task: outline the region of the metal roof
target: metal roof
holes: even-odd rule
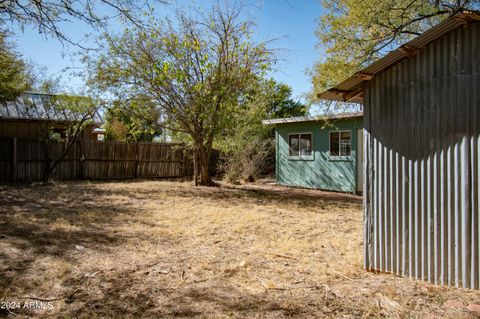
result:
[[[40,120],[64,122],[73,122],[78,120],[81,118],[81,114],[75,113],[59,105],[59,100],[54,98],[56,96],[52,95],[39,93],[23,93],[14,101],[0,102],[0,118],[9,119],[36,120]],[[98,111],[96,111],[93,118],[93,121],[98,124],[104,123]]]
[[[448,33],[468,23],[480,21],[480,13],[476,11],[462,11],[451,16],[435,26],[429,29],[422,34],[376,61],[371,64],[334,87],[324,92],[317,94],[318,98],[322,99],[349,102],[363,103],[363,89],[365,82],[371,80],[378,74],[395,64],[418,53],[424,47]]]
[[[270,125],[289,123],[295,123],[302,122],[319,121],[333,119],[339,119],[359,117],[363,117],[363,112],[352,112],[348,113],[342,113],[325,115],[317,116],[306,116],[300,117],[282,118],[263,120],[261,124]]]

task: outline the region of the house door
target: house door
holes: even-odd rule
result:
[[[359,192],[363,192],[363,180],[364,176],[363,169],[363,144],[363,129],[358,129],[357,132],[357,139],[356,156],[357,180],[356,187],[356,191]]]

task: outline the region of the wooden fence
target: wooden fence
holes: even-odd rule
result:
[[[84,179],[92,180],[147,178],[161,178],[193,176],[193,163],[191,154],[187,152],[183,144],[165,143],[104,142],[90,141],[77,141],[57,168],[54,178],[62,180]],[[0,182],[22,182],[39,181],[44,179],[47,165],[61,153],[65,146],[63,143],[16,139],[17,138],[2,138],[0,142]],[[215,175],[218,152],[214,152],[210,162],[210,173]]]

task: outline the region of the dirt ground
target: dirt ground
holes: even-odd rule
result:
[[[46,186],[0,186],[0,307],[0,317],[127,318],[199,317],[204,318],[280,318],[284,317],[307,318],[478,318],[480,314],[480,292],[436,286],[406,278],[365,272],[362,268],[362,222],[361,201],[360,197],[310,190],[291,189],[263,183],[249,186],[193,187],[189,182],[173,181],[142,181],[138,182],[64,182]]]

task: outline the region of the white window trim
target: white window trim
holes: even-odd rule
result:
[[[336,159],[350,159],[352,155],[352,145],[353,135],[351,130],[339,130],[335,131],[329,131],[329,137],[328,142],[329,140],[329,145],[328,152],[329,158]],[[330,154],[331,148],[331,134],[334,133],[339,133],[339,154],[341,151],[341,133],[344,132],[349,132],[350,134],[350,155],[332,155]]]
[[[313,160],[314,158],[314,152],[313,133],[311,132],[300,132],[296,133],[289,133],[287,143],[288,147],[288,151],[287,156],[288,154],[288,159],[297,160]],[[290,155],[290,137],[291,135],[295,135],[299,136],[299,144],[300,142],[300,135],[302,135],[303,134],[310,134],[311,136],[311,155],[300,155],[300,143],[299,146],[299,155]]]

